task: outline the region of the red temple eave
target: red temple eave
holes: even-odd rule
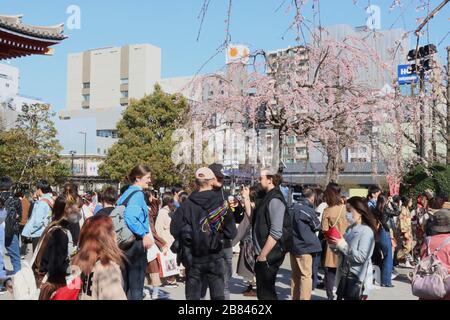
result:
[[[50,27],[38,27],[22,24],[21,19],[22,15],[16,16],[0,16],[0,60],[16,58],[32,55],[46,55],[51,54],[52,51],[50,47],[59,43],[63,40],[67,38],[63,33],[63,24]]]

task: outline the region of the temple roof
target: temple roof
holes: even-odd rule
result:
[[[22,23],[22,15],[8,16],[4,15],[0,15],[0,28],[5,30],[18,33],[35,38],[41,40],[61,41],[68,37],[63,34],[64,30],[64,24],[42,27],[44,26],[33,26]]]

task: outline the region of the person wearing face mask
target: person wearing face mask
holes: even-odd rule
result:
[[[329,236],[328,242],[333,245],[334,249],[340,256],[336,277],[338,300],[363,300],[367,298],[364,294],[367,284],[367,279],[372,269],[371,258],[375,245],[375,236],[378,227],[377,220],[370,210],[364,198],[358,197],[353,197],[348,200],[347,209],[351,216],[347,212],[347,216],[352,222],[345,233],[340,237]]]
[[[78,224],[81,217],[81,213],[82,201],[80,197],[70,194],[57,197],[52,212],[52,221],[44,232],[40,241],[37,247],[38,253],[35,261],[33,265],[34,272],[35,270],[37,282],[41,282],[39,300],[49,300],[54,292],[58,289],[65,286],[69,268],[71,256],[75,253],[76,243],[74,243],[72,233],[69,229],[73,229],[71,226]],[[43,278],[47,278],[45,282]]]

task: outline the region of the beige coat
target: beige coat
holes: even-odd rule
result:
[[[155,223],[156,233],[165,241],[169,248],[171,247],[174,241],[174,238],[170,232],[171,217],[170,216],[170,209],[166,206],[159,210],[157,218]]]
[[[349,225],[346,216],[346,209],[345,205],[340,205],[327,208],[324,211],[322,219],[322,229],[324,232],[329,230],[333,226],[336,224],[336,227],[342,236],[344,235]],[[333,252],[327,243],[325,251],[322,255],[324,267],[333,268],[337,268],[339,264],[339,256]],[[339,216],[339,222],[337,220]]]
[[[92,279],[92,283],[91,290],[93,295],[89,296],[82,291],[80,295],[80,300],[127,300],[127,297],[124,291],[123,287],[122,274],[120,268],[116,263],[112,262],[104,267],[100,261],[98,261],[95,265],[93,272]]]

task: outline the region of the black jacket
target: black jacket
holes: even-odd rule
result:
[[[375,212],[376,216],[382,225],[386,232],[389,232],[391,228],[390,227],[390,220],[394,217],[399,216],[401,211],[400,210],[396,205],[392,203],[391,206],[388,204],[384,205],[383,212],[379,212],[376,208]]]
[[[321,224],[314,209],[312,204],[306,199],[301,199],[299,203],[294,204],[290,211],[292,221],[293,233],[293,246],[292,253],[299,255],[315,253],[321,252],[322,250],[320,241],[315,232],[320,231],[321,229]]]
[[[174,214],[171,223],[170,230],[178,247],[187,247],[193,263],[201,263],[216,260],[223,257],[223,244],[224,240],[232,240],[235,236],[237,231],[233,214],[227,211],[224,221],[224,226],[221,232],[213,233],[205,232],[201,227],[201,220],[214,210],[224,205],[223,196],[215,191],[205,191],[201,192],[195,192],[178,208]]]

